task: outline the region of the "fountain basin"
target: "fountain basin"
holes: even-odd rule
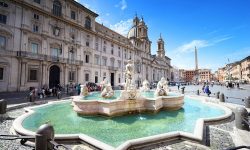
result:
[[[212,98],[192,97],[185,97],[185,103],[182,109],[174,111],[160,111],[154,115],[149,113],[119,116],[110,118],[101,116],[80,116],[72,110],[72,106],[70,106],[71,101],[58,101],[43,105],[31,107],[26,109],[26,113],[16,119],[13,124],[13,128],[18,134],[25,135],[35,135],[35,133],[39,127],[46,122],[49,122],[54,128],[56,133],[55,138],[61,140],[85,141],[101,149],[112,150],[117,149],[128,149],[132,146],[141,145],[146,145],[150,143],[158,143],[162,141],[178,139],[188,139],[198,141],[202,140],[204,133],[204,123],[209,123],[217,121],[221,121],[228,118],[232,115],[232,111],[225,107],[221,103],[217,104],[212,101],[208,102]]]
[[[76,96],[72,97],[72,100],[73,110],[79,114],[84,115],[95,115],[114,116],[139,112],[139,113],[146,112],[150,112],[154,113],[157,112],[162,109],[171,110],[176,110],[181,109],[184,103],[184,95],[175,95],[171,94],[174,96],[160,96],[151,98],[144,96],[142,96],[134,100],[125,100],[121,99],[109,100],[83,100],[80,96]]]

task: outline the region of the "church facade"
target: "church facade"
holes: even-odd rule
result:
[[[116,86],[125,82],[124,70],[128,60],[131,59],[134,63],[135,68],[134,73],[134,83],[139,87],[145,78],[150,82],[158,82],[162,76],[170,80],[171,60],[165,54],[164,41],[161,36],[157,42],[158,47],[156,56],[151,54],[151,42],[148,37],[148,29],[143,19],[139,19],[137,16],[134,18],[132,27],[126,37],[94,21],[98,15],[75,1],[51,0],[10,0],[8,1],[0,0],[0,92],[7,91],[24,91],[32,87],[40,88],[46,86],[50,88],[59,84],[65,86],[70,83],[79,83],[83,84],[89,82],[99,83],[106,78],[111,82],[111,85]]]

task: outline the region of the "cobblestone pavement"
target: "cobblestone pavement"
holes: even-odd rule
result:
[[[2,120],[4,121],[0,122],[0,134],[4,134],[6,135],[10,134],[10,129],[12,126],[12,124],[15,118],[16,118],[21,115],[20,114],[24,113],[24,110],[22,109],[16,109],[18,110],[10,111],[6,114],[10,117],[6,120]],[[19,140],[11,140],[13,141],[7,140],[0,140],[0,149],[3,150],[30,150],[33,148],[21,145]]]
[[[225,123],[218,125],[211,125],[207,127],[207,136],[206,134],[207,139],[204,145],[192,142],[193,141],[176,141],[171,143],[167,142],[144,147],[139,149],[146,150],[200,150],[215,149],[213,150],[229,148],[234,146],[234,144],[230,135],[231,134],[233,134],[233,127],[234,123],[232,120],[231,122]],[[20,109],[12,110],[7,113],[9,117],[10,118],[1,122],[0,123],[0,134],[10,134],[10,129],[15,118],[19,116],[24,113],[24,109]],[[0,140],[0,149],[3,150],[28,150],[32,149],[31,147],[23,146],[22,146],[18,140],[10,141]],[[81,150],[92,149],[84,144],[80,144],[83,146],[79,146],[75,147],[77,150]],[[73,145],[69,146],[73,148]]]

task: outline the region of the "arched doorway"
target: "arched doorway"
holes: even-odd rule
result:
[[[49,80],[49,88],[53,88],[55,86],[56,88],[59,83],[60,85],[60,68],[58,66],[54,65],[50,67]]]

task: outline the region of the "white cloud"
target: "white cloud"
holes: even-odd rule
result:
[[[117,4],[116,3],[115,7],[119,7],[121,10],[125,10],[127,8],[127,4],[126,0],[122,0]]]
[[[127,19],[129,20],[122,20],[119,22],[113,25],[110,25],[110,28],[115,31],[125,36],[126,36],[132,24],[132,19]]]
[[[207,42],[209,41],[203,40],[194,40],[181,46],[177,48],[177,51],[180,52],[193,52],[196,45],[197,48],[207,47],[209,43]]]
[[[197,49],[202,48],[215,45],[218,43],[228,40],[233,38],[234,37],[229,35],[225,35],[223,36],[222,36],[215,38],[211,40],[194,40],[188,43],[182,45],[177,48],[177,52],[184,53],[193,52],[196,45]]]

